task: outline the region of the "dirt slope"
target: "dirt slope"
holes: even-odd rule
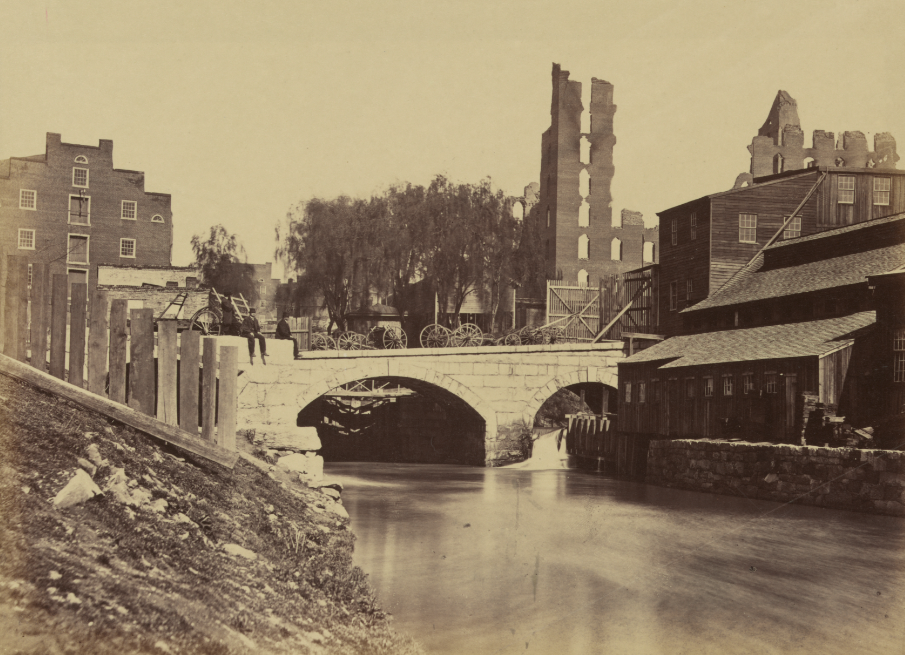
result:
[[[121,655],[129,653],[421,653],[420,647],[392,630],[361,570],[351,564],[353,540],[347,520],[331,510],[333,500],[241,459],[232,472],[167,447],[141,433],[0,375],[0,653],[83,653]],[[92,470],[91,458],[100,463],[92,478],[103,493],[66,509],[57,509],[52,501],[80,468]]]

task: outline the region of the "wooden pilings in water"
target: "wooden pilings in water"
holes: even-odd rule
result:
[[[568,427],[566,433],[566,452],[578,458],[580,465],[613,474],[642,480],[645,472],[649,439],[643,436],[621,433],[616,430],[616,414],[591,415],[585,414],[567,415]]]

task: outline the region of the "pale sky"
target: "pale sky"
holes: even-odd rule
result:
[[[113,139],[115,167],[146,171],[146,191],[171,193],[175,228],[174,265],[191,263],[190,237],[220,222],[239,235],[251,262],[273,261],[273,228],[291,206],[310,197],[367,196],[401,180],[425,185],[437,172],[466,183],[490,176],[495,186],[514,196],[539,177],[541,134],[549,125],[551,63],[556,62],[587,85],[593,75],[616,85],[614,213],[625,207],[643,212],[650,226],[656,212],[729,186],[749,166],[748,144],[764,121],[777,90],[786,89],[796,100],[808,148],[813,129],[865,131],[870,146],[874,132],[891,131],[905,154],[905,4],[902,0],[711,2],[420,2],[408,0],[352,2],[270,1],[244,2],[79,2],[6,0],[0,10],[0,158],[44,153],[46,132],[61,132],[64,142],[97,145],[98,139]]]

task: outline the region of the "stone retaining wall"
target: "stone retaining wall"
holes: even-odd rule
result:
[[[660,440],[650,442],[645,482],[661,486],[825,507],[899,516],[905,516],[905,453],[897,451],[873,450],[686,440]]]

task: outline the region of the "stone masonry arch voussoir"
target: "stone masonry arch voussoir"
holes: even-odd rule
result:
[[[478,413],[485,422],[487,435],[496,435],[497,427],[496,411],[469,388],[453,379],[435,370],[400,362],[388,373],[386,362],[373,361],[361,361],[361,365],[327,373],[306,387],[297,397],[299,411],[335,387],[361,379],[377,377],[390,377],[408,378],[428,383],[443,389],[458,397]]]
[[[608,367],[596,367],[596,372],[590,368],[571,372],[567,374],[561,374],[553,377],[542,387],[538,390],[526,404],[523,413],[523,418],[527,424],[531,425],[538,410],[548,398],[561,389],[582,382],[598,382],[618,389],[618,380],[616,372]]]

